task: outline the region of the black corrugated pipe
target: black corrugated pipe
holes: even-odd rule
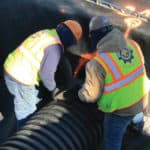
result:
[[[62,101],[58,100],[60,101],[55,101],[51,103],[44,107],[31,118],[14,136],[12,136],[0,146],[0,150],[93,150],[98,150],[101,143],[102,136],[101,127],[99,121],[96,116],[92,110],[91,106],[77,102]]]

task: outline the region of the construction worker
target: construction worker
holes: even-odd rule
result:
[[[60,60],[64,53],[64,50],[69,47],[76,44],[80,39],[82,35],[82,27],[77,21],[73,20],[67,20],[57,25],[56,29],[47,29],[39,31],[33,34],[23,41],[14,51],[9,54],[4,63],[4,76],[7,87],[9,91],[14,97],[13,101],[14,103],[14,109],[17,121],[18,128],[23,125],[26,120],[38,109],[36,105],[40,100],[38,97],[38,91],[36,87],[39,85],[39,82],[42,82],[45,87],[50,91],[54,90],[56,86],[55,77],[55,73]]]
[[[82,86],[82,87],[78,89],[77,95],[79,99],[83,102],[92,103],[97,103],[97,106],[100,111],[104,112],[104,120],[103,124],[104,132],[104,150],[120,150],[123,137],[125,133],[127,127],[134,117],[137,114],[141,113],[146,107],[147,103],[148,89],[146,84],[148,80],[144,64],[144,58],[141,50],[138,44],[134,41],[130,39],[125,39],[124,34],[114,27],[107,16],[95,16],[90,20],[89,27],[90,34],[91,40],[91,48],[97,50],[97,55],[88,62],[87,62],[85,71],[86,73],[85,81]]]

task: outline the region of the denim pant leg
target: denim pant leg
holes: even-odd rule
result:
[[[14,107],[17,120],[21,120],[26,118],[30,115],[35,112],[37,108],[36,105],[39,100],[37,96],[38,93],[36,88],[33,86],[27,86],[19,83],[10,78],[10,77],[6,75],[5,77],[5,81],[8,89],[11,94],[14,95]]]
[[[133,117],[134,116],[125,117],[127,116],[120,116],[113,114],[105,114],[104,119],[104,144],[105,150],[120,150],[121,148],[122,140],[125,133],[126,129],[128,125],[131,121]]]

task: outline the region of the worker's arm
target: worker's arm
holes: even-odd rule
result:
[[[45,87],[50,91],[53,91],[54,90],[56,86],[55,77],[55,73],[57,69],[58,63],[59,63],[62,51],[62,47],[59,45],[53,45],[48,47],[47,47],[45,51],[43,60],[42,61],[39,74],[40,74],[40,78]]]
[[[92,60],[88,62],[86,66],[86,76],[85,81],[82,87],[78,92],[78,96],[81,101],[89,102],[92,103],[96,102],[101,95],[103,90],[104,82],[105,78],[105,74],[106,74],[104,70],[98,63],[96,60]]]

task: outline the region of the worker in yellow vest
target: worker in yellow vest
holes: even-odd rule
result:
[[[64,53],[64,50],[69,47],[76,44],[80,39],[82,35],[82,28],[78,21],[72,20],[67,20],[57,25],[56,29],[45,29],[37,32],[33,34],[28,37],[13,51],[9,54],[4,63],[4,75],[5,81],[9,91],[14,97],[13,101],[14,103],[14,109],[17,120],[17,124],[18,128],[23,125],[26,120],[37,110],[37,104],[40,100],[38,97],[38,91],[36,87],[39,85],[39,82],[42,82],[45,87],[50,91],[54,90],[56,86],[55,77],[55,73],[60,60]]]
[[[85,81],[81,88],[78,91],[78,97],[81,101],[91,103],[97,103],[97,106],[100,111],[104,112],[104,120],[103,124],[104,130],[104,150],[120,150],[123,137],[127,127],[134,117],[136,115],[142,112],[146,107],[148,100],[147,98],[149,89],[148,80],[144,63],[144,58],[141,50],[138,44],[134,41],[130,39],[125,39],[124,34],[112,25],[112,24],[107,16],[94,16],[90,21],[89,27],[91,40],[91,48],[97,50],[97,55],[86,64],[86,74]]]

